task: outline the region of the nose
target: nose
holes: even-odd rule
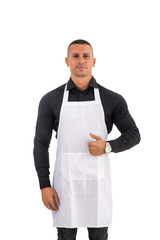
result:
[[[79,64],[85,63],[84,62],[84,60],[83,56],[79,56]]]

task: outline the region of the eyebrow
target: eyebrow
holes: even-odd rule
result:
[[[89,52],[85,52],[87,53],[82,53],[85,54],[92,54]],[[78,53],[71,53],[74,54],[80,54]]]

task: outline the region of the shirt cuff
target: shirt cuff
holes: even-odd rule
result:
[[[109,141],[106,141],[110,143],[112,150],[111,152],[118,153],[119,151],[119,144],[117,140],[113,140]]]
[[[48,187],[51,187],[51,185],[50,181],[49,176],[44,176],[46,177],[39,177],[39,181],[40,189]]]

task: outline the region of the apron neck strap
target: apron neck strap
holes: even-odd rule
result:
[[[67,83],[66,83],[64,91],[63,100],[63,102],[68,102],[69,90],[67,90]],[[98,88],[95,88],[94,86],[94,90],[95,102],[100,102],[101,100],[100,101],[100,96]],[[89,101],[84,101],[87,102],[91,102]]]

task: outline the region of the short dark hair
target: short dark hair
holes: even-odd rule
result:
[[[75,40],[69,44],[67,51],[67,57],[69,52],[69,47],[74,44],[86,44],[90,46],[92,50],[92,54],[93,53],[93,49],[91,45],[88,41],[81,39],[77,39],[79,40]]]

